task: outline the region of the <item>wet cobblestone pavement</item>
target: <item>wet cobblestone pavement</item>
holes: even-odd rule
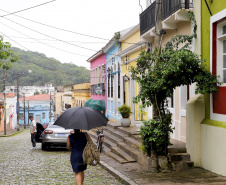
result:
[[[53,184],[60,185],[64,185],[75,184],[75,177],[71,167],[70,160],[70,152],[64,149],[54,149],[46,151],[41,151],[41,144],[37,142],[37,149],[31,150],[30,134],[28,129],[14,136],[8,137],[0,137],[0,184],[3,185],[13,184],[26,185],[33,184],[37,185],[46,184],[52,185]],[[93,167],[88,165],[88,168],[85,172],[85,178],[84,185],[118,185],[123,184],[116,178],[99,166]]]

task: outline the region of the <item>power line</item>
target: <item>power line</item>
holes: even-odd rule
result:
[[[29,21],[39,24],[45,26],[59,30],[72,33],[84,36],[93,38],[98,39],[109,41],[109,39],[107,39],[99,37],[89,35],[76,32],[60,28],[46,24],[35,21],[18,15],[16,15],[15,14],[13,15]],[[2,9],[0,9],[2,11],[9,13],[9,12],[6,11]],[[10,15],[12,13],[8,14]],[[2,15],[1,17],[3,17]]]
[[[40,67],[44,69],[47,69],[52,71],[56,71],[67,74],[75,76],[81,76],[79,75],[78,75],[70,73],[63,71],[58,70],[45,66],[29,61],[22,57],[23,60],[27,62],[31,63]],[[18,43],[12,39],[8,37],[8,36],[1,32],[0,33],[6,37],[14,42],[27,50],[32,52],[32,51]],[[55,63],[55,61],[49,58],[45,57],[44,58],[41,54],[40,56],[39,54],[34,52],[36,55],[41,57],[42,58],[46,59],[50,61],[54,61]],[[101,78],[99,77],[89,77],[92,78]]]
[[[54,1],[57,1],[55,0],[51,0],[53,1],[49,1],[38,5],[36,5],[32,7],[31,7],[21,10],[14,12],[1,16],[0,17],[4,17],[9,15],[13,15],[13,14],[17,13],[31,9],[44,5],[50,3]]]
[[[85,57],[90,57],[88,56],[79,54],[67,51],[53,46],[49,45],[38,40],[34,38],[32,38],[28,36],[27,35],[20,32],[14,29],[9,26],[5,25],[7,24],[1,23],[2,24],[7,27],[25,36],[29,38],[37,41],[37,42],[48,46],[61,51],[72,54]]]
[[[56,38],[45,34],[32,29],[20,24],[5,17],[3,17],[3,18],[8,20],[23,27],[32,31],[40,34],[53,39],[66,43],[70,45],[74,45],[73,46],[88,50],[97,52],[97,51],[92,49],[76,45],[63,40],[59,39]]]

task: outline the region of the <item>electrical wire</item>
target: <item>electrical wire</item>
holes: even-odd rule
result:
[[[24,59],[26,58],[20,57],[25,61],[31,63],[40,67],[44,69],[47,69],[52,71],[56,71],[67,74],[75,76],[81,76],[79,75],[78,75],[70,73],[63,71],[58,70],[45,66],[38,64],[34,62],[32,62],[28,60]],[[27,50],[32,52],[32,51],[27,48],[23,46],[17,42],[10,38],[6,35],[4,33],[0,32],[0,33],[9,39],[22,47]],[[50,61],[54,61],[55,63],[55,60],[45,57],[44,57],[41,55],[37,53],[33,52],[35,54],[40,57],[46,59]],[[89,77],[92,78],[101,78],[99,77]]]
[[[51,0],[53,1],[49,1],[38,5],[35,5],[35,6],[24,9],[14,12],[1,16],[0,17],[3,17],[15,14],[16,13],[17,13],[31,9],[44,5],[55,1],[57,0]]]
[[[35,21],[18,15],[16,15],[15,14],[13,15],[29,21],[45,26],[59,30],[67,32],[76,34],[84,36],[93,38],[98,39],[109,41],[111,40],[99,37],[89,35],[76,32],[60,28],[46,24]],[[124,42],[122,43],[133,44],[138,44],[136,43],[131,43],[122,41]],[[2,9],[0,9],[1,11],[8,12]]]
[[[16,15],[15,14],[13,15],[29,21],[39,24],[45,26],[59,30],[67,32],[76,34],[84,36],[93,38],[98,39],[109,41],[109,39],[107,39],[99,37],[89,35],[76,32],[60,28],[46,24],[35,21],[18,15]],[[0,9],[0,10],[8,13],[10,13],[2,9]],[[2,16],[0,16],[0,17],[4,17]],[[12,13],[8,14],[9,15]]]
[[[7,20],[19,25],[22,27],[23,27],[32,31],[40,34],[53,39],[66,43],[73,46],[88,50],[96,52],[98,51],[92,49],[76,45],[63,40],[59,39],[56,38],[40,32],[30,28],[26,26],[20,24],[5,17],[2,18],[6,19],[7,19]]]
[[[29,38],[37,41],[37,42],[48,46],[61,51],[72,54],[85,57],[90,57],[86,55],[83,55],[71,52],[61,49],[58,48],[47,44],[40,41],[34,38],[32,38],[28,36],[27,35],[20,32],[14,29],[9,26],[8,26],[5,24],[0,22],[0,23],[9,28],[15,31],[16,32],[17,32]]]

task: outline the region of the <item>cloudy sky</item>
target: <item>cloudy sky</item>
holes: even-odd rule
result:
[[[141,8],[139,5],[139,0],[78,0],[6,0],[0,0],[0,35],[3,35],[5,41],[9,41],[14,46],[26,50],[35,51],[46,54],[47,57],[52,57],[64,63],[73,63],[79,66],[85,66],[89,70],[89,64],[86,60],[100,49],[113,37],[115,32],[123,30],[139,23],[139,15],[141,12]],[[143,5],[144,0],[141,0],[141,4]],[[14,12],[18,12],[16,14],[9,14]],[[59,29],[50,28],[54,27]]]

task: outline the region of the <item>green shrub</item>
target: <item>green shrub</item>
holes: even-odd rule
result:
[[[129,118],[132,112],[131,113],[131,109],[128,105],[124,104],[122,106],[118,107],[118,111],[119,111],[123,118]]]
[[[171,127],[171,113],[164,115],[161,120],[155,120],[151,119],[147,121],[143,121],[144,125],[145,126],[141,126],[140,130],[140,134],[142,139],[142,148],[150,157],[151,155],[151,151],[153,151],[157,152],[157,155],[166,155],[168,151],[167,152],[167,148],[170,144],[170,140],[169,135],[170,137],[170,131],[172,134],[173,130]]]

